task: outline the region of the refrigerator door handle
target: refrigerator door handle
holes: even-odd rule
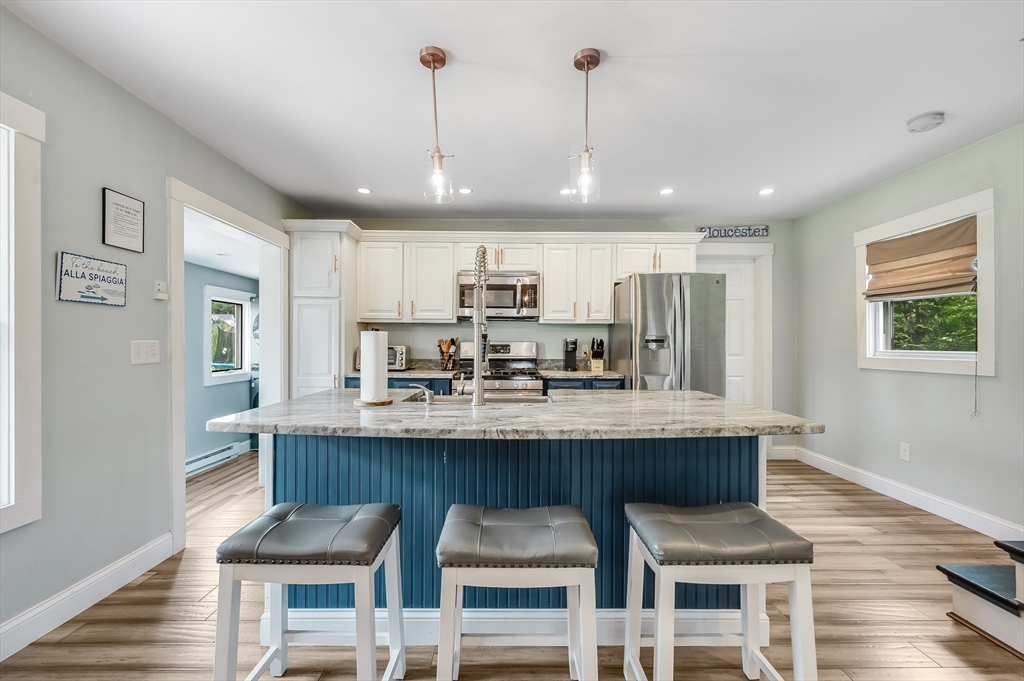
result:
[[[675,317],[673,327],[674,356],[675,368],[674,381],[676,390],[685,390],[689,388],[688,371],[689,340],[684,332],[685,327],[687,323],[688,305],[681,275],[675,274],[673,278],[673,295],[675,299]]]

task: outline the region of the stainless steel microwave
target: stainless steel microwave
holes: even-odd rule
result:
[[[536,272],[496,272],[490,274],[486,286],[485,309],[487,319],[510,319],[537,320],[539,316],[539,291],[540,275]],[[458,318],[463,319],[472,319],[474,304],[474,275],[472,271],[461,271],[458,277]]]
[[[407,346],[388,346],[388,356],[387,367],[389,371],[404,371],[407,367]],[[361,349],[357,348],[356,352],[355,365],[357,371],[361,368]]]

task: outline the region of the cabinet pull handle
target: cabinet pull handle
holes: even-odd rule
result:
[[[402,303],[400,299],[398,302],[398,317],[401,318],[402,316]]]
[[[573,314],[572,316],[575,320],[576,316],[576,308],[577,306],[575,301],[574,300],[573,307]]]
[[[652,253],[652,271],[657,271],[657,254]]]
[[[337,254],[334,257],[334,272],[338,272],[338,267],[339,263]]]
[[[496,266],[497,266],[501,263],[499,263],[500,250],[499,248],[495,247],[494,251],[495,265]]]
[[[411,307],[411,317],[415,317],[415,302],[411,301],[410,305]]]
[[[658,255],[658,266],[660,272],[662,269],[662,255],[660,252]]]
[[[504,254],[504,250],[502,247],[500,250],[500,264],[503,266],[505,262]]]
[[[588,300],[587,307],[587,314],[586,318],[589,319],[591,315],[591,304]]]
[[[339,387],[338,380],[338,376],[335,374],[334,376],[333,374],[334,388],[338,388]]]

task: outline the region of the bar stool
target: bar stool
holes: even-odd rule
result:
[[[658,681],[672,680],[674,644],[687,645],[674,636],[676,583],[737,584],[741,586],[742,667],[748,679],[758,679],[762,670],[774,681],[782,679],[760,650],[759,614],[761,595],[765,583],[788,582],[795,681],[817,681],[817,673],[809,565],[813,560],[813,544],[754,505],[745,501],[690,508],[683,508],[645,503],[626,504],[625,511],[630,528],[624,672],[627,680],[647,681],[639,660],[641,611],[645,561],[655,574],[654,678]]]
[[[406,669],[398,528],[402,508],[392,504],[370,504],[345,506],[279,503],[225,540],[217,549],[217,561],[220,565],[214,670],[214,681],[236,681],[241,580],[263,582],[271,585],[271,648],[247,677],[247,681],[257,679],[269,668],[273,677],[285,674],[289,642],[338,646],[343,635],[333,632],[292,631],[288,629],[287,584],[355,584],[356,669],[359,680],[376,679],[376,630],[374,599],[374,574],[383,562],[385,567],[390,657],[383,680],[402,679]]]
[[[567,587],[569,668],[571,679],[597,679],[596,595],[594,574],[598,557],[598,547],[585,517],[577,506],[560,506],[525,509],[503,509],[457,504],[450,507],[436,549],[437,563],[442,570],[441,605],[437,673],[437,681],[451,681],[458,678],[463,639],[473,640],[462,632],[462,605],[465,586],[512,588]]]

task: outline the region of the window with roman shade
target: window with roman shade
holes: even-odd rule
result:
[[[866,245],[867,287],[863,293],[866,299],[873,302],[967,294],[977,291],[977,217],[972,215],[951,223],[905,236],[873,242]]]

